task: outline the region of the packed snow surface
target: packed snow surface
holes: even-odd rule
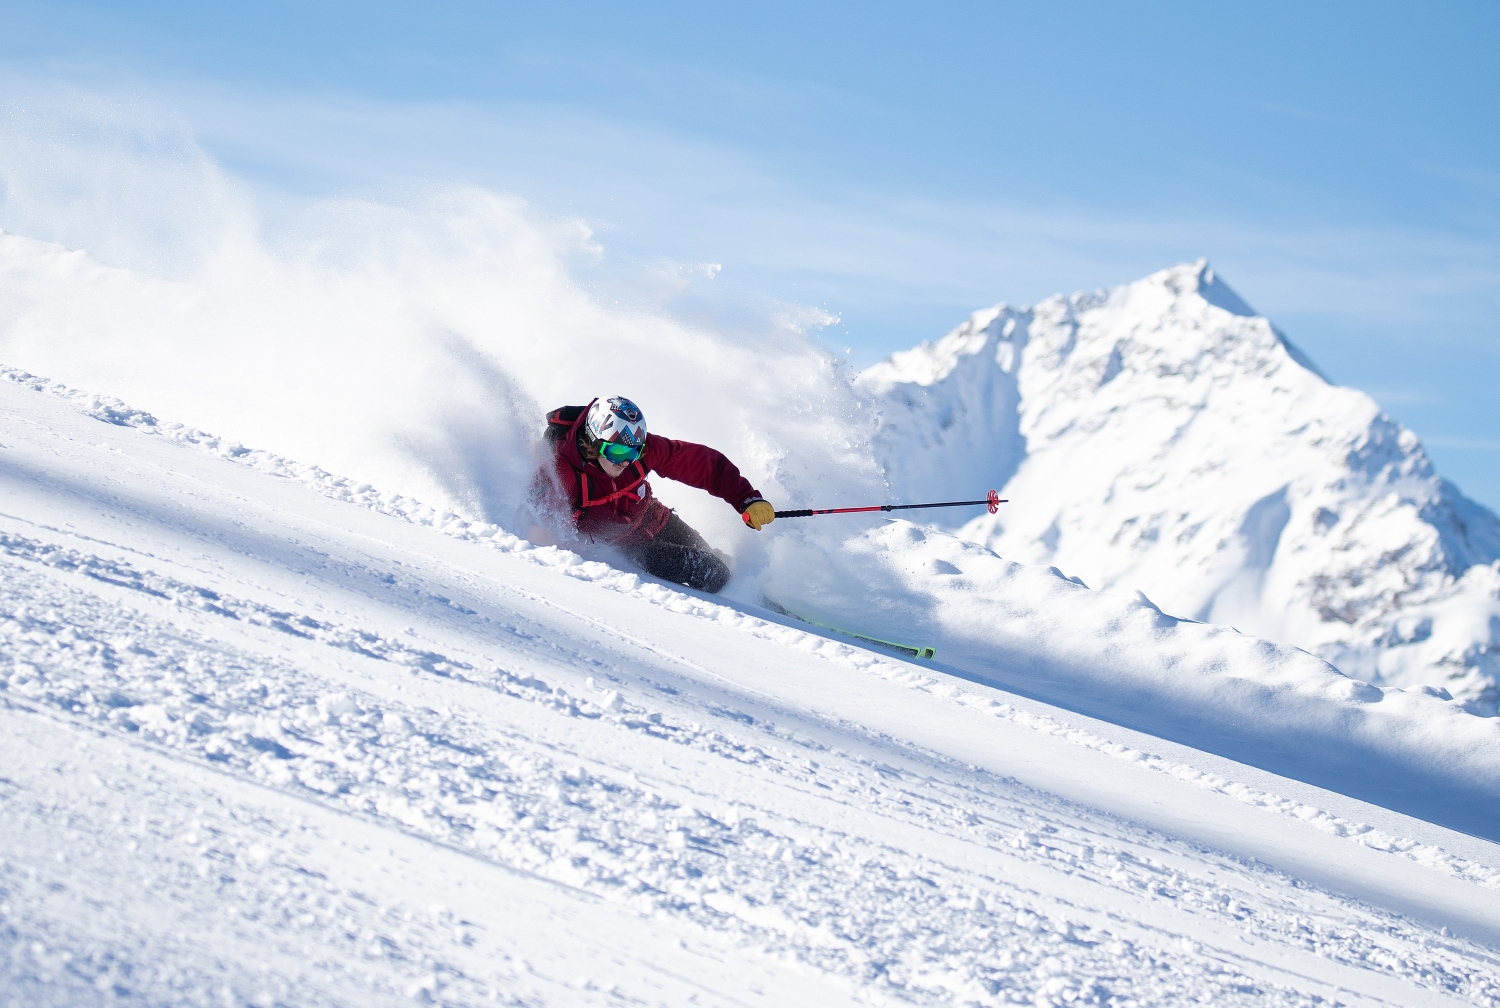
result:
[[[746,603],[700,597],[557,547],[536,547],[499,528],[6,368],[0,384],[0,748],[0,995],[13,1005],[754,1004],[1500,1004],[1500,847],[1431,823],[1496,837],[1497,724],[1432,691],[1369,687],[1294,649],[1164,615],[1145,599],[1111,595],[904,521],[854,531],[837,547],[779,523],[763,533],[769,569],[790,571],[772,602],[862,614],[861,632],[936,645],[940,662],[921,665]]]
[[[1423,686],[1466,699],[1476,712],[1494,716],[1500,703],[1500,520],[1437,475],[1416,436],[1389,418],[1363,392],[1330,384],[1265,318],[1256,315],[1204,262],[1172,268],[1111,290],[1052,297],[1033,307],[998,306],[977,312],[945,338],[899,354],[863,373],[858,381],[882,415],[876,442],[898,499],[946,499],[992,480],[1012,502],[997,515],[931,515],[969,540],[1025,563],[1050,564],[1096,588],[1142,592],[1165,611],[1305,647],[1353,677],[1378,685]]]

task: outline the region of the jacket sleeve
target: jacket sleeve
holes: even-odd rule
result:
[[[646,468],[668,478],[703,490],[724,500],[741,513],[752,502],[761,498],[760,494],[740,473],[736,466],[723,454],[704,445],[670,439],[648,433],[645,459]]]

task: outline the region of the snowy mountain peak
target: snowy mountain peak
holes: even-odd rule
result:
[[[1158,284],[1177,296],[1182,296],[1195,294],[1207,302],[1233,314],[1250,317],[1259,315],[1242,298],[1225,283],[1219,279],[1206,259],[1201,258],[1190,264],[1181,264],[1161,271],[1142,280],[1141,284]]]
[[[1087,314],[1093,321],[1182,319],[1189,325],[1129,332],[1110,345],[1098,371],[1096,385],[1108,383],[1125,369],[1126,344],[1148,337],[1150,330],[1168,338],[1158,346],[1168,353],[1175,351],[1184,355],[1179,367],[1208,353],[1222,358],[1224,346],[1240,346],[1245,354],[1230,363],[1263,371],[1281,364],[1279,349],[1300,366],[1323,378],[1314,365],[1219,278],[1205,258],[1159,271],[1130,285],[1050,297],[1037,305],[1014,308],[1005,303],[974,312],[968,319],[936,343],[925,342],[912,350],[899,352],[866,370],[859,378],[866,389],[882,390],[898,384],[931,385],[946,379],[964,358],[992,354],[1003,371],[1010,372],[1026,342],[1028,325],[1038,318],[1063,328],[1065,337],[1047,350],[1058,359],[1088,352],[1089,347],[1074,338],[1079,320]],[[1246,325],[1224,328],[1213,325],[1219,312],[1248,320]]]
[[[1493,714],[1500,693],[1500,520],[1439,477],[1414,434],[1389,418],[1364,393],[1330,384],[1306,357],[1200,259],[1116,288],[1050,297],[1029,308],[996,307],[977,312],[941,340],[894,356],[861,374],[860,387],[879,407],[877,446],[898,499],[940,499],[1001,483],[1012,505],[968,521],[960,534],[1015,560],[1056,565],[1096,587],[1143,590],[1170,612],[1237,627],[1313,650],[1352,675],[1375,682],[1443,684]]]
[[[981,354],[998,343],[1013,347],[1017,333],[1018,321],[1029,318],[1030,308],[1013,309],[1003,303],[990,308],[976,311],[967,320],[936,343],[926,342],[911,350],[898,352],[888,359],[867,369],[860,377],[861,382],[871,386],[910,383],[926,386],[946,379],[964,358]],[[999,362],[1003,370],[1009,370],[1014,358],[1008,355],[1006,360]]]

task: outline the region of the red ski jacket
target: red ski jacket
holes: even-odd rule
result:
[[[544,508],[570,515],[577,530],[589,539],[628,546],[654,538],[668,522],[672,512],[654,497],[646,475],[653,473],[707,491],[740,511],[762,497],[724,454],[706,446],[648,433],[642,457],[617,477],[609,477],[595,461],[585,461],[578,448],[578,433],[590,407],[561,407],[548,414],[548,440],[555,447],[551,466],[538,471],[532,494]]]

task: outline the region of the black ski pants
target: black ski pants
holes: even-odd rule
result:
[[[716,593],[721,590],[730,578],[730,569],[724,559],[711,548],[698,532],[673,513],[669,521],[654,538],[626,549],[627,555],[652,575],[702,591]]]

